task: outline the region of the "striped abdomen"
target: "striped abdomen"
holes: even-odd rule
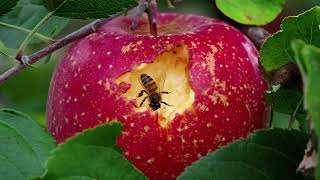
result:
[[[141,82],[145,89],[149,94],[156,93],[156,92],[158,88],[155,81],[148,75],[146,74],[141,74],[140,77]]]

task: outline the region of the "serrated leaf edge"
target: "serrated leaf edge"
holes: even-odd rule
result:
[[[320,11],[320,6],[316,6],[302,13],[295,16],[291,16],[285,17],[282,21],[280,26],[280,30],[279,30],[268,37],[264,42],[261,47],[260,53],[259,53],[260,55],[264,54],[265,53],[264,46],[269,43],[271,39],[272,39],[276,36],[281,35],[281,33],[285,32],[284,25],[285,22],[286,24],[286,21],[294,20],[297,19],[302,16],[315,10]],[[264,67],[263,63],[265,58],[262,57],[264,56],[261,56],[260,61],[261,64],[263,68],[266,72],[270,72],[271,71],[276,69],[268,69]],[[290,57],[290,61],[292,61],[294,58],[295,57]]]

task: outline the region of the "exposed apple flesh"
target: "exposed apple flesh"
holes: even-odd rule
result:
[[[138,66],[134,67],[132,71],[128,72],[116,79],[116,84],[124,83],[132,85],[129,90],[123,94],[129,101],[136,98],[140,91],[144,89],[144,85],[140,81],[140,75],[144,73],[153,77],[158,87],[157,92],[165,91],[170,93],[169,94],[161,95],[163,102],[169,103],[170,106],[162,104],[160,109],[158,111],[158,122],[161,127],[166,128],[175,117],[177,113],[182,114],[187,110],[192,110],[192,105],[194,102],[195,94],[191,87],[189,82],[190,80],[188,69],[189,62],[188,49],[185,45],[179,44],[176,45],[180,47],[174,48],[170,51],[165,52],[160,55],[151,63],[144,63]],[[144,98],[140,98],[138,103],[139,107],[135,109],[138,112],[142,112],[147,111],[150,107],[148,102],[143,103],[141,107],[140,107],[140,102],[142,102]]]
[[[95,33],[78,41],[70,48],[58,66],[52,79],[47,108],[48,129],[60,144],[75,133],[99,124],[117,120],[124,124],[124,129],[117,142],[123,151],[124,156],[151,179],[173,179],[181,173],[183,169],[202,156],[235,139],[244,137],[255,129],[265,127],[267,123],[266,108],[263,94],[266,89],[266,85],[263,81],[258,67],[257,51],[251,42],[239,31],[223,22],[193,15],[169,14],[162,14],[158,16],[159,37],[149,35],[148,21],[145,16],[140,22],[137,30],[133,31],[129,29],[133,17],[120,17],[105,25]],[[156,111],[150,110],[148,98],[141,107],[139,105],[146,95],[138,98],[140,91],[144,89],[139,79],[141,74],[147,74],[153,78],[158,87],[158,91],[167,91],[171,93],[161,95],[163,101],[170,105],[161,104],[161,108]]]

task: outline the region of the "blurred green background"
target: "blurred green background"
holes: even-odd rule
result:
[[[31,67],[9,80],[1,84],[0,85],[0,107],[13,108],[28,114],[34,118],[38,122],[45,127],[45,111],[48,88],[49,88],[51,77],[59,58],[61,58],[67,47],[58,51],[44,61],[41,61],[35,65],[37,67]],[[214,3],[207,0],[187,0],[180,2],[173,1],[174,8],[168,7],[166,0],[159,0],[159,8],[161,11],[165,11],[185,13],[190,13],[212,17],[220,18],[223,15],[215,8]],[[287,0],[287,2],[283,15],[295,15],[317,4],[320,5],[320,0]],[[58,20],[60,24],[62,23],[64,27],[59,33],[43,32],[46,34],[52,35],[56,38],[62,37],[67,34],[90,22],[90,20],[77,20],[65,21],[60,19]],[[14,30],[5,28],[0,26],[0,41],[9,47],[10,47],[17,42],[19,38],[22,39],[27,35],[24,33],[18,32]],[[0,73],[2,73],[10,67],[17,63],[15,60],[9,59],[0,54]],[[34,41],[28,48],[28,53],[36,51],[42,47],[46,46],[46,43],[39,43],[38,41]],[[21,17],[28,15],[22,14],[12,13],[8,16],[9,20],[12,16],[16,16],[13,18],[24,18],[28,21],[28,17]],[[280,17],[278,21],[270,25],[273,31],[279,27]],[[9,23],[8,19],[0,18],[0,22],[5,22]],[[276,126],[284,126],[284,123],[275,122]],[[35,1],[39,4],[42,1],[33,0],[29,0],[33,2]],[[27,0],[20,0],[24,3],[28,3]],[[50,25],[51,30],[55,28]],[[6,33],[4,36],[4,30]]]

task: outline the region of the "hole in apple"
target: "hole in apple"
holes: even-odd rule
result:
[[[189,61],[189,52],[187,46],[182,44],[180,44],[175,46],[172,50],[166,51],[161,54],[151,63],[143,63],[134,67],[131,71],[119,76],[116,80],[117,84],[125,83],[131,85],[129,89],[122,94],[128,101],[135,99],[137,100],[137,105],[135,109],[136,112],[153,111],[149,104],[149,98],[140,106],[139,106],[143,99],[149,95],[145,94],[139,98],[138,95],[144,88],[140,80],[141,74],[147,74],[154,80],[157,86],[157,92],[165,91],[170,93],[168,94],[161,94],[162,101],[170,105],[170,107],[162,103],[160,108],[154,112],[158,112],[158,119],[160,126],[166,128],[175,117],[177,113],[182,114],[189,108],[191,108],[195,98],[195,94],[190,84],[190,78],[188,69]]]

